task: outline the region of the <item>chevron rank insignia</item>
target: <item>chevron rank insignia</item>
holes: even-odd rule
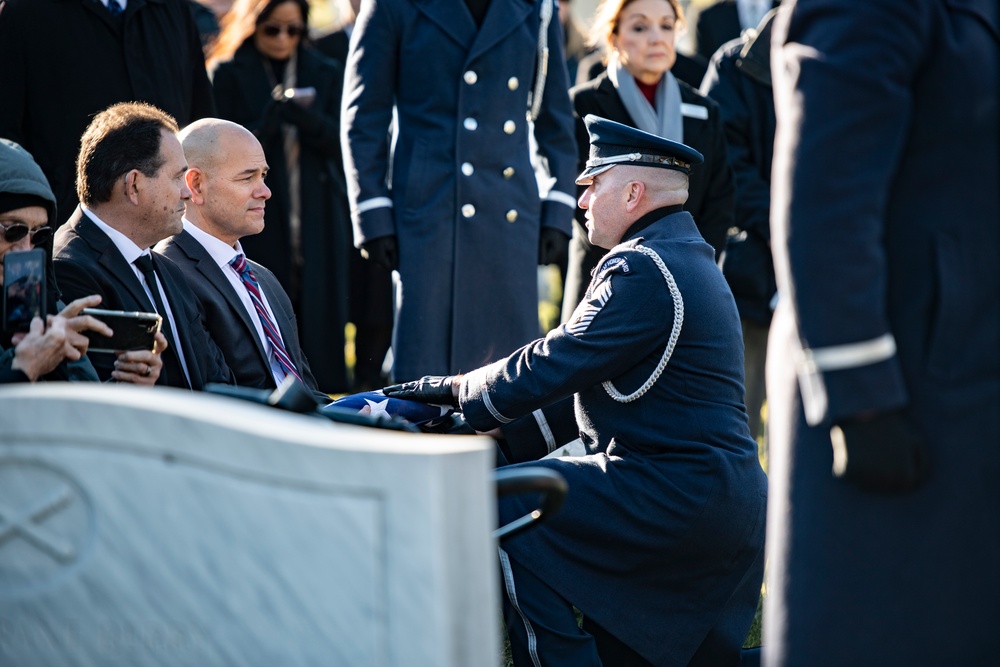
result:
[[[566,325],[566,331],[571,335],[578,336],[583,334],[588,329],[590,324],[611,298],[613,294],[610,276],[595,287],[590,297],[578,306],[572,318]]]

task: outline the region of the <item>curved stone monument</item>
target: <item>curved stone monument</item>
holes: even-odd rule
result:
[[[492,482],[493,444],[486,438],[413,434],[346,425],[217,396],[157,388],[152,391],[120,386],[54,384],[0,387],[0,665],[35,666],[320,665],[360,667],[471,667],[495,665],[499,659],[494,490]]]

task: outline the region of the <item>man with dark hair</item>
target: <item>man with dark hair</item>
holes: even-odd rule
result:
[[[84,134],[77,163],[77,192],[82,203],[55,236],[54,255],[56,274],[63,292],[71,298],[100,293],[103,309],[157,312],[163,317],[162,330],[169,344],[163,355],[164,366],[157,384],[200,390],[208,382],[233,383],[233,376],[221,353],[208,334],[194,296],[179,269],[166,258],[151,255],[150,246],[180,231],[184,202],[191,196],[184,179],[187,166],[177,135],[177,121],[161,110],[145,103],[122,103],[111,107],[97,115]],[[116,365],[108,355],[94,355],[92,360],[102,380],[109,378]]]
[[[33,318],[28,331],[0,333],[0,383],[46,380],[98,382],[98,376],[86,354],[89,344],[85,331],[91,330],[108,336],[112,330],[99,320],[81,313],[84,308],[100,306],[101,298],[97,295],[84,296],[67,305],[62,302],[51,264],[51,241],[55,220],[55,198],[42,171],[27,151],[12,141],[0,138],[0,286],[4,281],[3,263],[13,254],[35,248],[44,250],[47,279],[46,300],[42,316]],[[119,367],[111,377],[118,382],[152,385],[158,377],[162,364],[160,352],[167,342],[157,333],[156,349],[118,352]]]

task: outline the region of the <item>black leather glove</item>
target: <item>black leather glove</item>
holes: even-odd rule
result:
[[[539,265],[555,264],[560,265],[566,260],[568,251],[569,240],[569,236],[555,228],[549,227],[542,227],[540,231],[539,253],[539,257],[538,261]]]
[[[453,387],[459,376],[425,376],[417,380],[393,385],[386,387],[382,390],[385,395],[393,398],[413,400],[438,405],[449,405],[458,409],[459,403],[453,392]]]
[[[373,239],[365,243],[360,246],[360,251],[363,258],[374,263],[390,272],[394,270],[398,269],[398,249],[396,236],[391,235]]]
[[[317,134],[321,132],[323,128],[323,119],[319,114],[292,100],[288,100],[280,103],[281,117],[284,122],[292,124],[299,128],[299,130],[306,134]]]
[[[831,438],[834,451],[833,475],[847,481],[866,491],[888,493],[903,493],[914,490],[926,480],[930,471],[928,450],[924,437],[900,412],[890,412],[869,419],[845,420],[831,429]]]

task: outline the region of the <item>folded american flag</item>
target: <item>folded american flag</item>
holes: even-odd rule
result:
[[[343,397],[332,402],[329,407],[356,411],[360,414],[367,414],[373,416],[382,415],[401,418],[417,426],[432,428],[446,421],[454,410],[447,406],[432,405],[416,401],[388,397],[379,391],[362,392]]]

